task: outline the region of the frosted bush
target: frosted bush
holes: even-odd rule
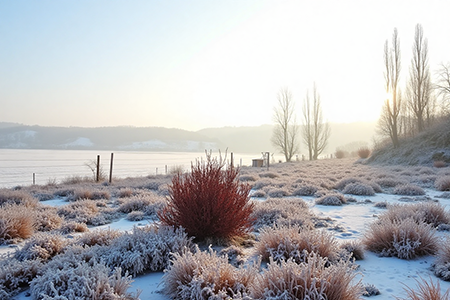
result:
[[[387,211],[380,216],[381,221],[385,220],[390,221],[400,221],[406,219],[412,219],[418,223],[423,222],[430,225],[435,228],[442,224],[450,224],[450,216],[443,206],[438,203],[432,202],[421,202],[417,203],[408,205],[390,205]]]
[[[254,182],[258,180],[260,176],[251,174],[247,174],[245,175],[241,175],[239,178],[240,181],[243,182],[248,182],[250,181]]]
[[[173,299],[237,299],[248,298],[249,292],[248,287],[253,281],[258,272],[257,266],[248,266],[245,268],[237,268],[229,264],[227,256],[218,256],[212,249],[202,252],[197,249],[194,253],[186,249],[183,253],[176,253],[171,260],[171,264],[163,276],[164,288],[165,293]]]
[[[435,188],[440,191],[450,191],[450,176],[442,176],[444,177],[439,177],[435,182]]]
[[[416,185],[412,184],[406,184],[404,185],[396,186],[393,192],[394,194],[401,195],[414,196],[421,195],[425,195],[425,191],[420,187]]]
[[[141,193],[130,198],[120,199],[120,205],[118,209],[120,212],[129,213],[133,211],[141,211],[143,212],[150,211],[148,212],[160,210],[164,205],[165,199],[159,196],[152,192],[148,192],[144,193]]]
[[[141,211],[133,211],[129,213],[126,218],[128,221],[132,221],[132,222],[136,221],[140,221],[144,220],[145,216],[145,213]]]
[[[319,198],[315,200],[315,203],[319,205],[339,206],[340,206],[347,203],[347,201],[343,195],[341,194],[333,194],[329,195],[326,195]]]
[[[110,229],[97,229],[92,231],[85,233],[77,238],[77,239],[76,243],[82,246],[92,246],[97,245],[104,246],[109,245],[117,238],[123,235],[122,231]]]
[[[109,246],[98,248],[96,255],[107,265],[112,268],[115,267],[120,267],[123,272],[128,272],[134,276],[142,273],[146,271],[161,271],[166,268],[172,255],[181,251],[185,248],[193,248],[192,241],[182,229],[177,229],[167,226],[162,226],[158,227],[153,225],[140,228],[135,227],[131,233],[126,233],[121,236],[114,239]]]
[[[363,296],[368,297],[375,296],[380,294],[380,292],[378,288],[372,284],[366,284],[365,286],[364,284],[364,289]]]
[[[350,240],[352,241],[345,241],[339,245],[339,248],[343,250],[348,253],[351,258],[357,260],[363,260],[364,258],[364,248],[363,244],[359,241],[355,240]]]
[[[108,267],[99,263],[95,263],[91,264],[84,261],[75,261],[70,264],[66,264],[57,266],[50,263],[45,269],[45,272],[32,280],[30,285],[31,295],[35,300],[54,299],[87,299],[136,300],[140,298],[126,291],[131,285],[131,277],[127,275],[122,276],[120,268],[113,271],[111,275]]]
[[[274,188],[276,189],[271,189],[267,192],[268,196],[275,198],[279,198],[284,197],[289,195],[289,193],[287,189],[283,188]]]
[[[355,300],[359,299],[363,292],[363,288],[360,282],[354,280],[356,275],[348,261],[343,261],[329,266],[327,259],[312,253],[305,262],[298,264],[292,260],[277,262],[271,261],[261,275],[256,277],[250,289],[252,298],[255,299],[316,299],[339,300]]]
[[[265,227],[260,231],[259,240],[255,247],[255,251],[262,257],[263,261],[269,261],[270,256],[275,262],[284,261],[291,259],[297,263],[304,262],[309,253],[314,252],[323,257],[327,257],[331,261],[337,259],[338,246],[337,242],[333,235],[329,232],[321,230],[305,230],[298,226],[277,226],[274,228]]]
[[[421,282],[416,279],[417,285],[417,290],[412,289],[411,287],[405,286],[404,290],[405,290],[407,294],[407,298],[396,298],[399,300],[405,300],[409,299],[416,300],[446,300],[450,298],[450,288],[442,295],[440,284],[438,280],[435,285],[430,276],[430,282],[425,281],[421,276]]]
[[[309,228],[314,227],[313,220],[314,215],[310,211],[308,206],[305,201],[299,198],[297,199],[282,199],[272,198],[263,202],[255,201],[255,206],[251,217],[255,219],[253,226],[256,231],[265,226],[274,226],[274,224],[282,225],[285,224],[297,225]]]
[[[339,190],[343,190],[348,184],[355,183],[363,183],[363,180],[357,178],[349,177],[350,178],[345,178],[341,180],[337,183],[335,184],[334,188]]]
[[[19,293],[22,287],[27,285],[37,274],[37,273],[41,268],[43,264],[39,261],[35,260],[23,261],[19,261],[13,258],[9,257],[0,261],[0,293],[1,299],[9,299],[13,296]]]
[[[36,214],[33,208],[22,205],[12,204],[5,204],[0,207],[0,243],[6,240],[21,238],[27,238],[31,237],[35,230],[36,226]]]
[[[399,180],[394,178],[383,178],[379,179],[376,179],[375,182],[376,183],[382,187],[388,188],[395,187],[399,185],[403,185],[407,183],[407,182],[403,180]]]
[[[68,240],[62,236],[58,234],[43,233],[39,233],[34,235],[31,239],[27,241],[23,247],[15,253],[15,258],[21,261],[30,260],[37,260],[46,261],[57,255],[63,251],[65,247],[69,244]]]
[[[311,185],[305,185],[296,189],[292,194],[294,196],[314,196],[314,195],[318,190],[319,189],[315,186]]]
[[[440,278],[446,281],[450,281],[450,238],[446,237],[438,251],[437,258],[435,262],[433,263],[432,268],[435,275]]]
[[[271,172],[262,172],[264,173],[259,173],[259,176],[262,178],[269,178],[273,179],[279,177],[279,175],[275,173]]]
[[[342,193],[347,194],[358,195],[362,195],[371,196],[375,195],[374,189],[370,186],[366,184],[360,183],[350,183],[349,185],[348,183],[342,191]]]
[[[24,191],[19,190],[1,189],[0,190],[0,206],[4,205],[5,204],[21,204],[30,207],[36,207],[38,204],[38,200],[35,198],[30,194]]]
[[[45,206],[41,205],[36,210],[36,229],[39,231],[49,231],[53,230],[58,229],[62,226],[63,222],[63,220],[57,213],[57,209],[54,207]]]
[[[257,181],[256,181],[252,188],[255,190],[258,190],[263,188],[264,187],[272,185],[274,182],[272,180],[268,179],[261,179]]]
[[[60,229],[59,227],[59,232],[63,234],[67,234],[75,232],[85,232],[89,230],[86,224],[72,221],[68,221],[70,222],[64,222]]]
[[[430,225],[423,223],[418,223],[414,220],[410,218],[408,219],[390,221],[385,220],[372,223],[365,235],[363,242],[368,250],[378,254],[381,256],[396,257],[403,259],[411,259],[422,256],[435,254],[438,248],[438,240],[433,229]]]
[[[91,200],[81,200],[62,206],[58,208],[58,214],[66,220],[97,226],[106,224],[111,222],[115,218],[117,217],[115,209],[106,207],[104,202]]]

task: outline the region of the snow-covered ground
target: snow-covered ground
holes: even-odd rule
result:
[[[439,281],[443,293],[450,288],[450,283],[437,279],[429,269],[435,258],[431,256],[410,260],[404,260],[396,258],[380,257],[373,253],[366,251],[364,260],[358,261],[360,275],[356,278],[364,283],[371,284],[378,288],[381,294],[370,298],[375,300],[393,299],[397,297],[406,297],[404,287],[407,286],[415,288],[417,280],[421,278],[428,280]],[[313,197],[302,197],[310,206],[313,212],[320,216],[330,217],[345,230],[334,231],[337,238],[347,240],[361,238],[367,227],[383,210],[373,206],[374,202],[403,203],[398,200],[403,197],[387,194],[377,194],[373,196],[353,196],[358,202],[340,206],[329,206],[315,205]],[[153,272],[135,278],[131,288],[132,293],[137,290],[142,291],[139,297],[143,300],[166,300],[171,299],[163,294],[161,280],[164,272]],[[144,225],[145,222],[132,222],[123,219],[100,227],[125,230],[130,230],[135,226]],[[16,297],[17,300],[30,300],[26,290]],[[440,193],[433,190],[426,190],[428,196],[434,199]],[[15,251],[16,247],[2,246],[0,252]],[[61,200],[48,200],[45,204],[62,205]],[[445,206],[449,200],[438,199]],[[363,202],[367,199],[371,201]]]

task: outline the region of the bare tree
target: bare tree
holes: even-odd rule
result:
[[[413,57],[411,63],[410,74],[410,78],[408,87],[409,91],[409,104],[416,118],[418,133],[424,130],[427,117],[427,112],[431,108],[429,107],[431,100],[431,78],[428,63],[428,42],[423,36],[423,29],[421,25],[417,23],[415,31],[415,35],[413,49]]]
[[[303,104],[303,138],[304,142],[308,149],[309,155],[309,160],[317,160],[319,155],[323,152],[327,145],[330,133],[330,128],[329,124],[323,121],[323,116],[320,96],[317,91],[315,83],[313,89],[313,94],[312,103],[309,95],[309,91],[307,92],[306,97]]]
[[[271,141],[273,145],[279,149],[285,157],[287,162],[291,161],[292,157],[299,151],[298,134],[298,130],[299,130],[294,112],[295,106],[291,93],[288,88],[281,88],[277,95],[278,106],[274,108],[274,120],[276,124],[273,133]]]
[[[396,27],[392,37],[392,46],[390,49],[387,40],[386,40],[384,48],[384,56],[385,70],[384,74],[387,94],[389,95],[383,106],[378,124],[379,130],[382,135],[389,136],[392,141],[394,147],[399,147],[399,140],[400,126],[399,117],[402,106],[401,92],[398,88],[398,84],[401,70],[400,51],[400,44]]]
[[[447,114],[450,113],[450,62],[446,64],[442,63],[439,68],[437,72],[437,80],[435,86],[434,86],[437,91],[438,95],[442,97],[442,110],[443,114]]]

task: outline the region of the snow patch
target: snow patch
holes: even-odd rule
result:
[[[78,137],[78,138],[71,142],[60,145],[64,148],[75,147],[91,147],[95,144],[88,138],[82,137]]]

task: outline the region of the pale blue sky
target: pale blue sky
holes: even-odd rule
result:
[[[251,1],[247,0],[233,1],[94,1],[14,1],[0,0],[0,121],[51,126],[113,126],[118,125],[175,127],[192,130],[208,127],[255,125],[271,123],[278,90],[285,85],[292,90],[300,118],[301,101],[315,81],[322,98],[325,118],[333,122],[372,121],[377,119],[385,95],[383,77],[383,48],[385,40],[391,38],[394,27],[398,27],[403,61],[402,77],[407,78],[415,24],[421,23],[429,43],[430,67],[434,71],[440,62],[450,62],[450,1]]]

